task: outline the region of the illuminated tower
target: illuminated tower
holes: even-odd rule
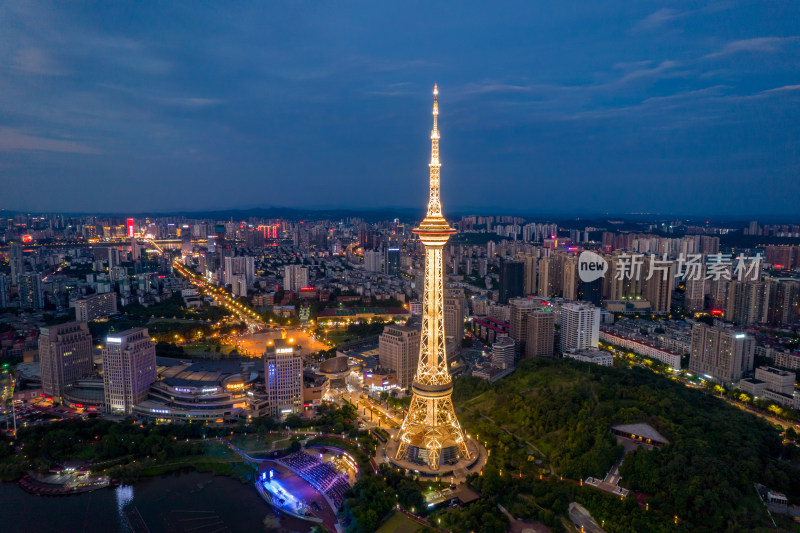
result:
[[[430,469],[437,470],[443,462],[449,464],[468,459],[470,454],[459,423],[455,414],[451,398],[453,387],[447,364],[445,337],[445,326],[442,251],[451,234],[455,232],[443,217],[440,194],[439,132],[437,127],[438,105],[437,100],[438,90],[435,84],[434,91],[432,145],[430,168],[430,193],[426,218],[412,231],[418,235],[425,248],[425,271],[420,349],[417,372],[412,385],[413,395],[409,410],[398,435],[399,443],[395,459],[427,464]]]

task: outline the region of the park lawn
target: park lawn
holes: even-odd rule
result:
[[[242,449],[248,453],[254,451],[270,450],[273,442],[280,441],[288,438],[282,434],[269,434],[264,436],[250,435],[244,438],[236,438],[233,442],[236,446]]]
[[[389,518],[378,527],[376,533],[416,533],[423,530],[423,526],[420,524],[409,518],[399,511],[395,511]]]

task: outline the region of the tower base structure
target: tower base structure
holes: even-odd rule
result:
[[[427,460],[429,450],[412,445],[407,447],[403,454],[398,456],[400,441],[396,438],[392,438],[386,443],[385,455],[391,465],[404,470],[411,475],[418,475],[429,479],[440,478],[447,480],[452,477],[455,482],[463,480],[467,475],[480,472],[486,464],[487,453],[483,446],[474,439],[465,436],[465,445],[469,452],[469,460],[458,454],[455,446],[442,449],[440,453],[441,461],[438,468],[432,469]]]

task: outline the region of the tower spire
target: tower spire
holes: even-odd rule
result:
[[[434,97],[433,106],[433,129],[431,133],[431,162],[429,163],[430,173],[430,193],[427,213],[428,217],[442,217],[442,209],[440,195],[440,169],[441,165],[439,159],[439,142],[438,119],[438,85],[435,83],[433,93]]]

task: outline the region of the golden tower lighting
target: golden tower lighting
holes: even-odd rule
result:
[[[444,300],[442,251],[451,234],[456,233],[443,217],[440,195],[439,135],[437,126],[438,108],[438,89],[435,84],[434,89],[432,144],[430,168],[430,193],[426,218],[412,231],[418,235],[425,248],[425,268],[421,339],[417,373],[412,384],[413,394],[409,410],[398,434],[399,443],[395,459],[399,460],[424,461],[431,470],[438,470],[442,461],[451,462],[470,459],[464,435],[455,414],[451,398],[453,387],[447,364],[444,324]]]

